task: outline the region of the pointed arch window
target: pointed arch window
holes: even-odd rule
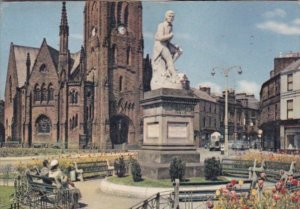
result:
[[[48,98],[46,85],[44,83],[41,88],[41,101],[47,101]]]
[[[42,115],[38,117],[36,121],[36,129],[37,133],[50,133],[51,129],[51,122],[49,118],[46,115]]]
[[[126,61],[127,65],[131,65],[131,50],[129,46],[127,49],[126,57]]]
[[[119,78],[119,90],[120,92],[123,91],[123,78],[121,75]]]
[[[117,8],[117,12],[118,24],[121,24],[122,22],[121,18],[122,16],[121,17],[122,9],[122,2],[118,2]]]
[[[41,92],[38,84],[36,84],[34,88],[34,101],[40,101],[41,99]]]
[[[129,24],[129,15],[128,6],[127,4],[124,12],[124,23],[127,28],[128,28]]]
[[[54,100],[54,89],[52,84],[50,83],[48,87],[48,101],[50,101]]]

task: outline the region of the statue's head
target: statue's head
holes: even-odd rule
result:
[[[173,11],[172,10],[168,10],[165,14],[165,19],[168,23],[172,23],[174,19],[175,15]]]

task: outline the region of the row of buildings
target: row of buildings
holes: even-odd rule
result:
[[[140,102],[145,92],[150,90],[150,83],[152,72],[149,56],[144,57],[144,43],[142,29],[142,2],[121,2],[87,1],[83,12],[84,24],[84,42],[82,48],[72,54],[69,50],[69,31],[66,4],[62,4],[61,22],[58,28],[59,40],[59,49],[52,48],[44,38],[40,47],[22,46],[11,43],[8,65],[5,93],[5,101],[0,101],[0,141],[16,141],[26,146],[32,146],[36,144],[54,144],[58,142],[62,143],[69,148],[96,146],[103,149],[126,143],[132,145],[138,145],[142,144],[143,118]],[[262,138],[266,148],[276,149],[291,146],[299,148],[299,132],[300,105],[299,96],[300,86],[296,82],[299,77],[299,54],[294,54],[275,59],[274,69],[269,80],[264,83],[261,90],[261,103],[254,96],[243,93],[237,94],[231,89],[228,96],[229,110],[228,119],[229,139],[238,139],[250,140],[258,138],[259,127],[263,132]],[[224,95],[213,95],[209,87],[201,87],[192,90],[199,100],[195,108],[194,137],[196,146],[201,146],[208,141],[212,133],[217,132],[224,134]]]

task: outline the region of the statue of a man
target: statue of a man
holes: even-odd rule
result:
[[[169,88],[182,88],[181,85],[180,79],[177,74],[174,63],[179,57],[182,53],[182,49],[175,45],[170,42],[173,37],[173,31],[172,24],[175,16],[173,11],[170,10],[165,13],[165,21],[159,24],[155,36],[155,41],[153,51],[152,63],[153,73],[153,77],[151,83],[151,90],[164,87]],[[161,86],[163,81],[165,83]]]

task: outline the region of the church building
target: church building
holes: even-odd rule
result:
[[[50,146],[57,143],[64,144],[66,148],[98,147],[102,149],[111,148],[120,144],[140,144],[142,139],[142,118],[139,101],[143,96],[143,92],[149,89],[151,74],[151,67],[149,57],[143,59],[142,10],[141,2],[121,2],[87,1],[84,10],[84,40],[83,47],[77,52],[71,53],[68,46],[69,32],[66,5],[63,1],[59,31],[59,50],[48,45],[45,38],[39,48],[20,46],[11,42],[5,91],[5,141],[17,141],[24,146],[33,146],[37,144],[46,144]]]

